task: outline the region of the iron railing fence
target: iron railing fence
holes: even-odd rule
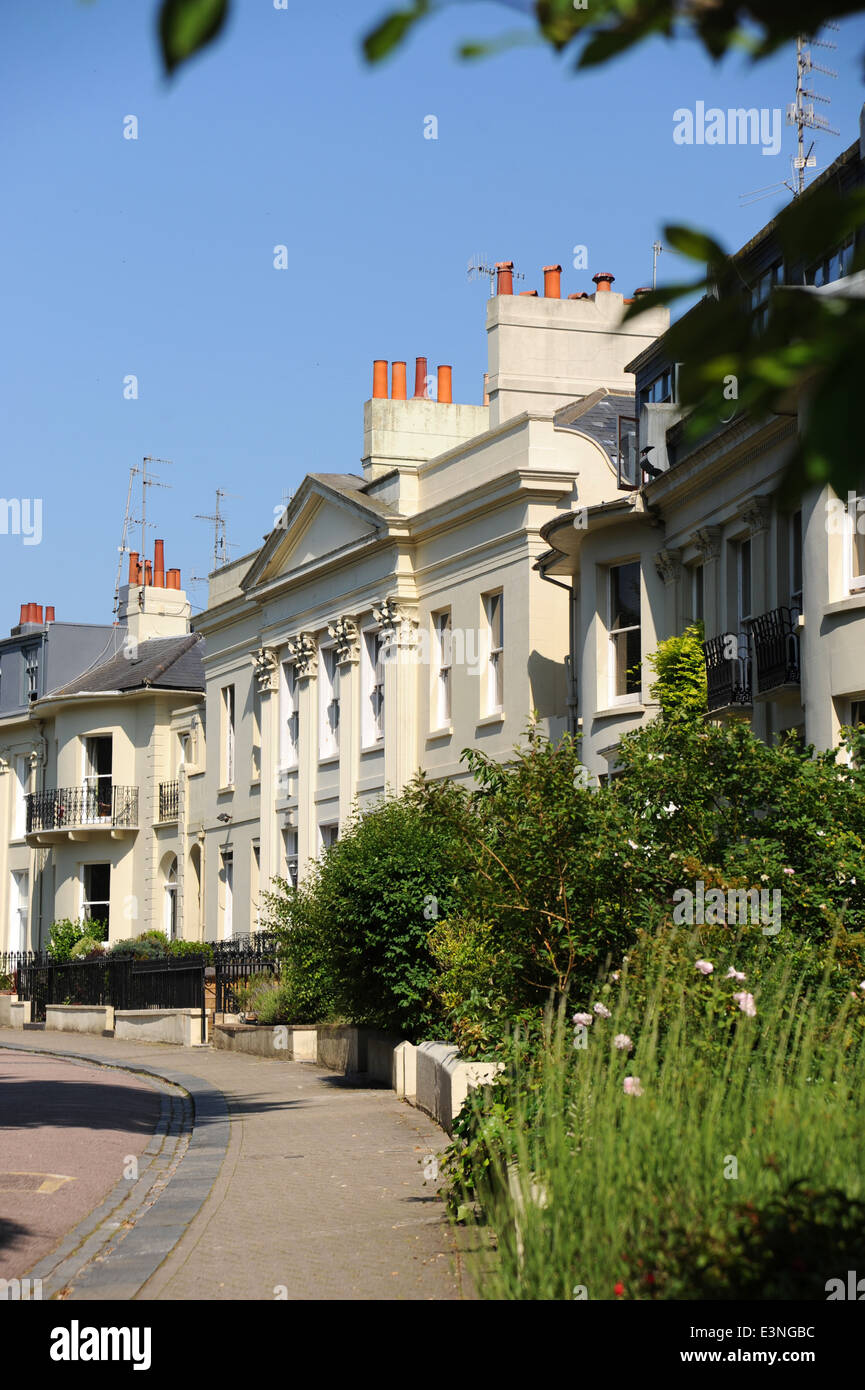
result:
[[[237,938],[214,944],[215,988],[215,1007],[217,1012],[236,1013],[240,1009],[236,989],[256,974],[266,974],[278,979],[280,974],[277,938],[271,934],[262,932],[243,938]]]
[[[206,1037],[206,1023],[204,989],[205,959],[161,957],[146,961],[122,955],[106,955],[102,958],[61,962],[32,962],[18,967],[18,997],[31,1002],[31,1022],[45,1022],[46,1006],[57,1004],[110,1005],[119,1010],[130,1009],[193,1008],[202,1010],[202,1042]]]
[[[176,821],[179,817],[179,782],[175,780],[159,784],[159,821]]]
[[[746,706],[752,704],[751,662],[748,631],[737,634],[723,634],[703,643],[708,692],[708,711],[712,711],[735,706]]]
[[[57,788],[26,795],[26,833],[103,825],[118,828],[138,828],[138,788],[110,784],[102,787]]]
[[[754,619],[751,624],[751,633],[753,641],[757,692],[762,694],[785,684],[797,685],[800,681],[800,648],[797,610],[781,606]]]

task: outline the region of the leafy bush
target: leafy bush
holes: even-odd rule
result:
[[[454,832],[465,796],[453,785],[429,786],[418,780],[399,798],[387,799],[364,814],[357,812],[340,839],[326,851],[300,888],[266,895],[270,928],[279,935],[285,967],[283,976],[293,1012],[306,992],[304,1007],[316,1007],[318,1019],[335,1011],[350,1020],[420,1038],[440,1021],[441,1012],[433,993],[435,965],[427,940],[431,923],[451,910],[455,902],[454,883],[462,857],[461,845]],[[303,966],[311,967],[311,982],[303,985]],[[299,1021],[317,1021],[308,1015]]]
[[[0,972],[0,992],[14,992],[15,988],[15,975],[6,973]]]
[[[47,951],[48,955],[55,961],[64,961],[70,959],[73,946],[85,936],[85,929],[84,924],[68,919],[63,919],[52,923]]]
[[[79,959],[88,957],[94,955],[103,955],[102,944],[90,936],[86,935],[81,937],[72,947],[70,953],[70,959]]]
[[[170,957],[189,957],[205,961],[208,964],[213,964],[214,958],[213,944],[206,942],[199,942],[175,939],[168,942],[167,953]]]
[[[656,674],[656,680],[650,687],[650,695],[659,703],[663,718],[668,720],[689,719],[705,713],[707,705],[707,679],[703,645],[704,632],[702,622],[686,628],[682,634],[660,641],[654,653],[649,654],[647,659]]]
[[[143,937],[120,939],[111,945],[109,954],[113,956],[124,956],[139,959],[154,959],[164,957],[167,953],[165,947],[157,941]]]

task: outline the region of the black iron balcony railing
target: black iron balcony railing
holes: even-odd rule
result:
[[[177,821],[179,814],[179,784],[177,780],[159,784],[159,821]]]
[[[744,630],[741,634],[727,633],[711,639],[703,644],[706,667],[708,694],[708,711],[713,711],[738,706],[749,706],[752,701],[751,676],[751,664],[748,633]]]
[[[85,787],[53,789],[27,795],[26,833],[72,829],[90,826],[133,829],[138,827],[138,788],[105,783],[98,787]]]
[[[759,695],[786,685],[798,685],[800,681],[800,651],[797,610],[784,607],[773,610],[754,619],[751,625],[756,671],[756,690]]]

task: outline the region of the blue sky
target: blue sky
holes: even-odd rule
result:
[[[543,48],[520,49],[474,64],[454,58],[457,42],[521,27],[519,6],[456,4],[422,27],[395,59],[369,70],[360,58],[360,37],[389,6],[386,0],[339,0],[326,6],[239,0],[224,39],[165,82],[155,40],[156,0],[52,0],[49,14],[30,0],[4,0],[0,29],[3,314],[0,496],[44,499],[41,545],[0,533],[0,632],[15,623],[20,602],[54,603],[59,620],[110,621],[129,468],[147,454],[174,460],[159,474],[173,489],[149,491],[150,537],[164,536],[168,564],[180,566],[195,607],[206,602],[206,585],[186,581],[211,569],[212,528],[194,514],[212,512],[215,488],[224,488],[234,557],[254,548],[272,523],[275,508],[308,471],[360,471],[362,415],[375,357],[453,363],[455,400],[479,402],[486,361],[483,282],[468,283],[465,267],[476,254],[513,260],[526,277],[517,288],[542,288],[544,263],[563,264],[563,293],[592,289],[591,274],[607,269],[625,294],[651,281],[653,239],[667,220],[706,226],[732,248],[745,242],[788,199],[785,193],[742,209],[738,195],[788,178],[795,133],[785,125],[782,152],[773,159],[752,146],[678,146],[672,140],[674,109],[696,106],[785,108],[795,89],[793,49],[751,69],[738,59],[714,68],[691,42],[656,43],[587,77]],[[828,115],[842,135],[816,140],[821,169],[857,137],[865,22],[843,24],[836,52],[821,59],[840,75],[814,84],[833,99]],[[659,260],[659,281],[692,268],[667,252]],[[587,245],[589,270],[573,269],[574,246]],[[288,270],[273,269],[275,245],[288,247]],[[123,399],[124,377],[138,378],[138,400]],[[138,117],[139,139],[122,138],[127,115]],[[438,117],[438,140],[423,139],[427,115]]]

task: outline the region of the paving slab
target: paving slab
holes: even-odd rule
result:
[[[452,1300],[473,1296],[434,1182],[424,1180],[425,1159],[445,1149],[448,1137],[426,1115],[396,1098],[388,1089],[361,1089],[313,1063],[277,1061],[227,1052],[90,1037],[74,1038],[0,1030],[0,1044],[33,1051],[48,1048],[157,1074],[169,1082],[201,1092],[189,1145],[158,1201],[107,1257],[92,1264],[70,1294],[71,1298],[330,1300]],[[162,1237],[176,1232],[178,1240],[146,1278],[140,1278]]]

